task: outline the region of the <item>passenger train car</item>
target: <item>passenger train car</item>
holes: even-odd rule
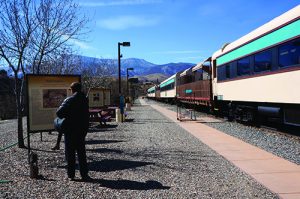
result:
[[[227,43],[210,57],[193,67],[175,74],[158,85],[148,90],[148,97],[153,97],[157,99],[169,101],[173,99],[177,99],[184,103],[193,103],[208,107],[217,114],[225,115],[230,119],[246,121],[259,121],[266,118],[271,118],[281,123],[300,126],[300,94],[298,86],[300,85],[300,5],[231,43]]]
[[[194,67],[192,67],[184,71],[179,74],[178,84],[176,88],[176,95],[177,99],[183,102],[188,103],[194,103],[200,105],[211,106],[212,104],[212,92],[211,69],[211,59],[209,58],[206,60],[198,64]]]
[[[159,84],[160,95],[159,97],[163,100],[169,102],[173,100],[176,95],[176,88],[178,81],[178,73],[177,73],[173,75]]]
[[[154,86],[150,88],[147,90],[147,97],[150,98],[155,98],[155,89],[156,91],[155,87],[157,86]]]

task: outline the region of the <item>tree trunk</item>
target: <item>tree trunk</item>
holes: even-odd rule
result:
[[[18,77],[16,73],[15,75],[15,94],[16,98],[17,114],[18,132],[18,147],[21,148],[25,148],[24,142],[23,131],[23,125],[22,114],[22,110],[21,97],[23,97],[22,95],[20,86],[18,82]]]

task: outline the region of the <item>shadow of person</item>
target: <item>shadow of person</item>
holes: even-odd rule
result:
[[[116,149],[101,148],[96,148],[98,149],[87,149],[86,151],[94,153],[113,153],[122,154],[123,152],[123,151]]]
[[[152,165],[155,163],[138,161],[121,160],[115,159],[117,160],[111,160],[105,159],[105,160],[90,162],[88,168],[89,166],[89,170],[99,172],[107,172],[121,170],[129,169],[133,168],[140,167],[148,165]]]
[[[125,142],[122,140],[86,140],[86,142],[85,143],[90,145],[95,144],[105,144],[114,143]]]
[[[126,117],[125,122],[134,122],[134,119],[127,119]]]
[[[96,128],[101,129],[107,129],[114,128],[118,127],[118,125],[110,124],[103,125],[99,124],[100,125],[95,126]]]
[[[100,184],[101,187],[104,187],[112,189],[116,189],[137,190],[144,190],[163,189],[170,189],[170,187],[168,186],[163,186],[160,182],[152,180],[149,180],[145,182],[141,182],[128,180],[114,180],[96,179],[91,179],[87,181],[82,180],[78,180],[78,181],[91,183],[95,183]]]

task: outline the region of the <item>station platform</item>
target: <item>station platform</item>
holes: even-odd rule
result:
[[[234,198],[268,199],[287,198],[299,198],[299,166],[298,166],[221,132],[209,127],[222,125],[228,123],[206,115],[194,121],[179,122],[174,111],[174,107],[146,100],[138,99],[128,114],[124,123],[118,123],[113,120],[102,126],[97,123],[92,123],[86,138],[86,148],[89,171],[92,181],[88,182],[82,181],[78,170],[76,170],[75,181],[70,181],[66,176],[66,166],[64,152],[64,146],[62,142],[59,150],[51,150],[57,139],[57,133],[44,133],[42,141],[39,134],[31,134],[31,148],[38,156],[39,178],[34,180],[29,177],[29,167],[27,157],[27,150],[15,146],[5,147],[0,150],[0,198],[139,198],[185,198],[189,199]],[[17,120],[1,121],[0,130],[1,135],[0,146],[6,146],[16,133]],[[238,128],[244,128],[241,124]]]
[[[286,199],[300,199],[300,166],[263,150],[222,132],[208,126],[198,121],[187,121],[181,122],[177,120],[176,112],[154,104],[148,104],[146,100],[140,99],[141,104],[150,106],[184,129],[215,151],[241,170],[249,175],[259,183],[280,197]]]

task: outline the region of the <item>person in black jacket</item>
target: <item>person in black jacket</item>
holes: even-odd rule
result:
[[[85,138],[87,134],[89,123],[89,112],[88,101],[86,97],[82,91],[81,93],[81,84],[77,82],[73,82],[70,87],[73,95],[65,99],[61,105],[58,109],[56,113],[57,117],[61,118],[65,118],[67,125],[64,133],[65,141],[65,153],[67,164],[67,175],[70,180],[74,180],[75,176],[75,154],[77,151],[79,165],[80,169],[80,173],[83,180],[90,180],[90,177],[88,175],[88,169],[86,157]]]

